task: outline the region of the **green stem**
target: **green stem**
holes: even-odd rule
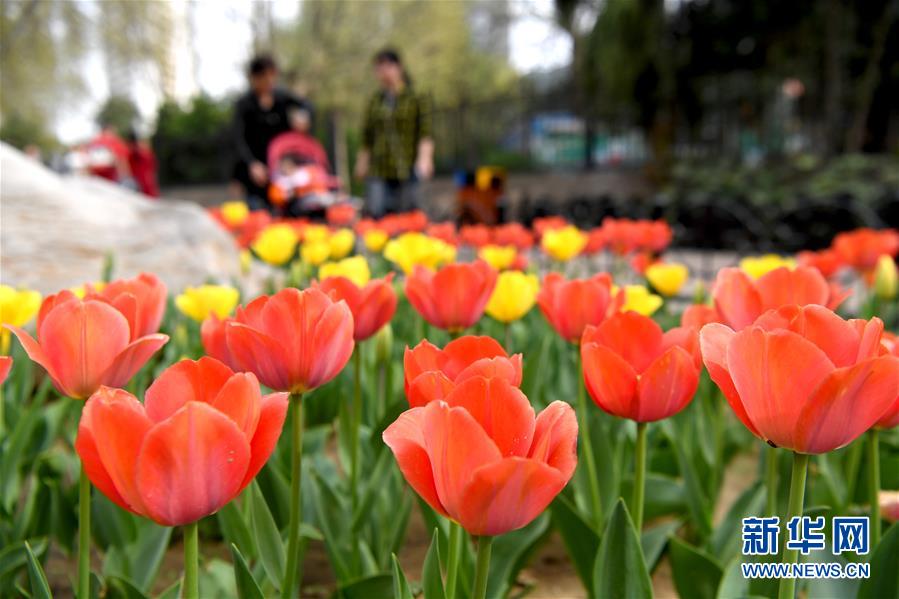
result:
[[[637,422],[637,432],[635,462],[635,470],[632,507],[634,512],[634,523],[637,531],[642,530],[644,501],[647,444],[647,423],[643,422]]]
[[[184,576],[182,594],[183,599],[199,599],[198,584],[198,522],[194,522],[183,526],[184,564]]]
[[[490,561],[493,537],[487,536],[480,536],[477,540],[477,561],[473,591],[472,596],[473,599],[485,599],[487,590],[489,566]]]
[[[460,525],[454,521],[450,521],[448,552],[449,553],[447,565],[446,578],[446,599],[455,599],[460,558],[463,536],[463,531]]]
[[[777,513],[777,502],[778,460],[778,454],[776,448],[766,445],[765,464],[766,509],[765,516],[775,516]]]
[[[512,340],[511,329],[511,322],[505,322],[503,326],[504,326],[504,348],[507,353],[511,353],[511,344]]]
[[[802,516],[806,481],[807,467],[810,456],[806,454],[794,453],[793,460],[788,508],[788,512],[785,523],[789,522],[793,517]],[[796,578],[781,578],[778,595],[778,599],[794,599]],[[786,564],[795,564],[798,560],[798,549],[788,549],[785,544],[782,562]]]
[[[299,531],[302,518],[301,481],[303,422],[303,414],[302,393],[296,393],[290,395],[292,412],[291,469],[291,482],[288,533],[288,548],[284,582],[281,589],[283,597],[293,597],[297,595],[297,588],[301,583],[301,577],[298,573],[299,567],[300,538]]]
[[[353,353],[354,375],[354,392],[350,415],[350,470],[351,504],[354,515],[358,500],[359,448],[359,442],[361,411],[362,404],[361,399],[361,375],[362,365],[361,346],[357,346]]]
[[[870,511],[870,546],[872,551],[876,548],[880,540],[881,534],[881,521],[879,507],[880,475],[879,450],[879,435],[877,428],[871,428],[868,434],[868,471]]]
[[[80,470],[79,485],[79,530],[78,553],[78,599],[87,599],[90,595],[90,552],[91,530],[91,485],[82,463]]]
[[[586,391],[582,373],[582,360],[579,348],[575,345],[575,350],[577,354],[577,367],[576,377],[578,389],[578,406],[581,445],[586,463],[594,528],[596,532],[601,532],[603,520],[601,497],[592,444],[589,425],[589,414],[587,410]]]

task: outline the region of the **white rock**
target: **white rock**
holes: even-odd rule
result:
[[[198,205],[179,201],[155,201],[104,180],[80,176],[60,176],[6,144],[0,144],[0,279],[4,284],[34,288],[46,294],[99,279],[106,254],[114,254],[114,277],[130,277],[142,272],[154,272],[166,282],[171,292],[209,281],[226,283],[239,275],[238,251],[230,236]]]

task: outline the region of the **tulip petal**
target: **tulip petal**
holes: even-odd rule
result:
[[[485,336],[466,335],[449,342],[443,350],[443,360],[439,367],[450,379],[455,380],[463,370],[475,362],[484,358],[508,357],[501,344],[491,337]]]
[[[140,338],[132,342],[119,353],[106,371],[102,375],[101,382],[106,385],[116,387],[124,387],[139,370],[143,367],[153,354],[161,348],[170,338],[166,335],[157,333]]]
[[[33,338],[24,329],[10,325],[4,325],[6,329],[12,332],[16,337],[30,359],[44,368],[52,380],[56,389],[69,397],[69,394],[53,370],[53,365],[37,341]]]
[[[286,357],[286,351],[277,340],[256,329],[238,322],[232,322],[226,323],[226,334],[227,344],[233,358],[240,370],[253,372],[263,384],[272,389],[282,391],[290,391],[290,378],[284,361]]]
[[[784,329],[766,332],[759,327],[751,327],[736,334],[726,348],[727,365],[735,387],[750,419],[766,441],[780,447],[795,448],[794,434],[802,407],[818,386],[834,368],[824,352],[812,343],[795,333]]]
[[[421,407],[435,400],[444,400],[455,387],[454,383],[449,379],[441,371],[430,371],[421,374],[412,381],[406,394],[410,407]]]
[[[534,435],[528,457],[537,461],[543,462],[559,471],[567,482],[573,474],[577,464],[577,449],[578,427],[576,415],[571,406],[565,402],[556,400],[551,403],[537,416],[536,421]]]
[[[134,512],[144,514],[145,508],[137,486],[135,473],[141,447],[153,423],[145,414],[144,406],[132,395],[124,390],[102,387],[85,404],[79,426],[76,447],[89,478],[111,500]]]
[[[700,332],[700,344],[703,361],[712,380],[719,388],[738,418],[748,430],[758,437],[762,436],[755,427],[748,415],[739,394],[736,389],[728,369],[726,356],[727,346],[736,333],[725,325],[718,323],[712,323],[703,327]]]
[[[148,417],[155,422],[160,422],[170,417],[188,402],[195,401],[211,404],[223,386],[234,373],[226,366],[214,358],[204,357],[197,361],[186,359],[180,361],[166,369],[148,388],[145,394],[144,403]]]
[[[723,268],[718,273],[713,291],[713,296],[716,309],[722,320],[736,330],[740,330],[752,324],[762,312],[762,302],[758,292],[749,276],[738,268]]]
[[[646,371],[638,377],[637,390],[639,401],[637,422],[650,422],[669,417],[679,412],[689,404],[695,394],[699,381],[699,371],[693,358],[685,349],[676,346],[669,349],[652,363]]]
[[[231,419],[245,435],[249,443],[254,437],[260,416],[261,394],[259,384],[255,376],[251,373],[237,373],[230,377],[222,386],[210,405]]]
[[[813,304],[826,306],[830,295],[830,289],[826,280],[816,268],[800,266],[792,270],[786,267],[777,268],[759,278],[756,285],[764,310],[787,305],[798,305],[803,306]]]
[[[449,517],[445,508],[438,497],[432,466],[426,448],[423,432],[424,408],[413,408],[401,414],[396,421],[386,428],[382,436],[384,442],[392,451],[404,477],[413,489],[437,512],[445,517]]]
[[[446,361],[445,353],[425,339],[423,339],[413,348],[405,347],[403,362],[404,370],[404,376],[408,392],[408,385],[419,375],[424,372],[434,370],[443,370],[443,366]],[[449,342],[448,347],[454,342]]]
[[[584,335],[584,342],[594,342],[606,347],[630,364],[635,372],[641,373],[660,355],[663,338],[662,328],[653,319],[634,312],[624,312],[616,314],[605,320],[595,328],[589,329],[589,334]]]
[[[456,384],[473,377],[479,376],[486,378],[500,378],[505,380],[514,386],[519,386],[521,381],[522,375],[521,354],[517,354],[509,358],[504,357],[488,358],[483,358],[474,362],[460,372],[455,378]]]
[[[312,345],[309,352],[298,357],[309,364],[307,388],[311,389],[327,383],[340,373],[351,357],[355,346],[354,337],[354,324],[352,314],[345,302],[341,301],[327,306],[314,325],[312,333]]]
[[[124,316],[106,302],[92,301],[70,301],[59,304],[46,315],[38,331],[38,339],[45,355],[50,361],[54,375],[66,388],[61,390],[75,398],[86,398],[104,384],[111,386],[122,386],[128,381],[110,380],[103,373],[112,368],[117,358],[128,345],[130,339],[129,326]]]
[[[465,500],[463,492],[474,471],[480,466],[501,460],[502,456],[496,445],[474,418],[464,408],[451,408],[445,401],[430,402],[423,410],[422,428],[424,443],[432,468],[436,490],[441,503],[451,516],[458,514]]]
[[[636,396],[637,376],[630,364],[610,349],[594,343],[585,343],[581,348],[583,367],[583,375],[586,388],[595,404],[608,413],[625,418],[634,418],[637,413]]]
[[[811,342],[824,352],[836,367],[844,367],[856,363],[860,346],[861,330],[851,321],[846,321],[832,311],[822,306],[813,304],[804,306],[791,304],[768,312],[759,317],[755,324],[768,331],[784,328],[793,331]],[[877,341],[869,340],[866,346],[876,348]],[[875,331],[878,340],[881,331]]]
[[[890,355],[866,360],[851,367],[837,369],[824,379],[803,407],[797,423],[795,451],[814,454],[828,452],[846,445],[870,428],[891,408],[899,394],[899,359]]]
[[[147,434],[137,462],[137,486],[148,516],[158,523],[168,526],[187,524],[213,513],[234,498],[240,489],[248,468],[250,456],[250,446],[244,435],[230,419],[207,404],[196,402],[190,402],[168,419],[155,425]]]
[[[535,425],[535,413],[527,398],[518,388],[513,386],[506,379],[475,377],[458,384],[446,398],[446,403],[453,408],[458,407],[464,408],[480,425],[483,430],[493,441],[503,456],[526,456],[530,447]]]
[[[486,464],[476,470],[462,493],[462,500],[459,505],[458,520],[471,535],[499,535],[525,526],[538,516],[564,487],[567,481],[558,470],[538,461],[519,457],[508,457],[499,461]]]
[[[280,437],[286,417],[289,403],[287,393],[279,392],[263,396],[261,400],[257,425],[250,444],[250,457],[246,473],[240,487],[241,491],[251,482],[266,463],[274,450]],[[296,405],[296,409],[301,409],[299,401]]]

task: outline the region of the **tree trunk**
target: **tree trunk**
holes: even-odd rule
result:
[[[854,115],[851,126],[847,134],[847,150],[851,152],[860,152],[864,144],[867,130],[867,123],[875,91],[880,82],[881,74],[881,61],[884,53],[886,41],[893,19],[893,9],[896,2],[890,2],[885,5],[884,11],[874,28],[873,42],[865,70],[857,87],[857,92]]]

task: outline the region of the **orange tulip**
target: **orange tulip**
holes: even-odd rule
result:
[[[491,231],[486,225],[480,224],[475,224],[471,225],[463,225],[459,230],[458,236],[460,243],[474,247],[479,248],[490,243],[491,237]]]
[[[598,325],[608,316],[617,312],[623,304],[626,296],[622,290],[614,291],[611,276],[606,273],[600,273],[588,279],[577,279],[567,280],[559,273],[548,273],[544,279],[543,284],[537,296],[537,302],[543,315],[559,335],[571,343],[578,343],[587,325]]]
[[[505,379],[514,386],[520,385],[522,374],[522,358],[520,354],[509,357],[500,344],[491,337],[481,336],[463,336],[448,343],[442,351],[426,340],[422,340],[414,349],[406,348],[404,356],[404,383],[407,399],[411,407],[418,407],[436,399],[444,399],[456,385],[475,376],[490,378],[497,377]]]
[[[493,244],[504,246],[513,246],[522,251],[529,249],[534,245],[533,234],[521,224],[516,222],[512,222],[505,224],[496,226],[493,230],[492,234]]]
[[[702,304],[690,304],[684,311],[681,316],[681,326],[693,329],[698,332],[703,326],[707,324],[721,321],[721,317],[713,306]]]
[[[354,340],[358,342],[366,340],[375,334],[392,319],[397,307],[397,297],[392,285],[393,273],[389,273],[386,277],[379,279],[373,279],[361,288],[347,278],[342,276],[329,277],[317,284],[318,288],[327,293],[337,300],[345,301],[353,315],[354,329]]]
[[[8,356],[0,356],[0,386],[4,383],[10,371],[13,364],[13,359]]]
[[[461,331],[475,324],[482,316],[497,281],[497,272],[481,259],[471,263],[457,263],[446,265],[435,272],[421,266],[416,266],[406,280],[405,289],[409,302],[422,317],[433,326],[450,331]]]
[[[800,266],[804,266],[817,268],[823,276],[829,279],[839,271],[844,265],[842,258],[834,249],[825,249],[818,251],[802,251],[797,254],[797,261]]]
[[[697,389],[701,367],[701,361],[697,331],[687,328],[676,328],[664,333],[659,325],[649,317],[633,312],[624,312],[613,315],[598,326],[587,326],[581,344],[583,371],[586,387],[595,403],[607,413],[639,422],[650,422],[669,417],[679,412],[689,404]]]
[[[86,399],[103,385],[120,387],[125,385],[158,349],[167,342],[168,336],[159,333],[133,338],[128,318],[107,302],[89,299],[81,300],[68,290],[45,298],[38,315],[36,340],[20,328],[7,326],[17,337],[31,359],[45,368],[59,392],[71,398]]]
[[[766,311],[788,305],[804,305],[817,304],[834,309],[844,301],[850,293],[835,290],[817,269],[801,266],[791,270],[785,267],[776,268],[754,281],[744,272],[737,268],[724,268],[719,271],[712,293],[716,308],[723,322],[737,330],[747,327]]]
[[[860,228],[853,231],[838,234],[833,241],[831,247],[843,262],[862,272],[872,270],[875,266],[880,256],[885,254],[894,257],[899,253],[899,232],[895,229],[876,230],[868,228]]]
[[[880,418],[876,424],[877,428],[887,429],[899,426],[899,395],[890,409]],[[899,337],[891,332],[884,331],[881,341],[881,353],[899,357]]]
[[[123,508],[165,526],[173,526],[191,523],[217,511],[239,494],[257,474],[274,450],[286,416],[287,393],[278,393],[262,396],[258,381],[252,373],[235,373],[219,361],[206,357],[198,361],[184,360],[168,368],[147,390],[143,404],[127,391],[103,387],[92,395],[85,404],[75,446],[90,480],[109,499]]]
[[[294,393],[308,392],[332,380],[344,367],[352,354],[354,329],[353,316],[346,302],[334,300],[320,289],[313,288],[302,291],[294,288],[286,288],[272,296],[260,296],[245,306],[238,307],[235,317],[223,320],[211,318],[204,322],[201,333],[204,348],[209,355],[221,360],[236,370],[253,372],[263,384],[272,389]]]
[[[884,324],[878,319],[845,321],[833,312],[819,305],[798,306],[792,305],[767,312],[751,326],[738,332],[722,324],[707,324],[700,333],[702,356],[711,377],[720,388],[738,417],[751,432],[771,445],[809,454],[824,453],[846,445],[870,428],[885,414],[899,395],[899,357],[882,354],[881,337]]]
[[[527,397],[505,379],[474,376],[457,385],[445,398],[406,411],[383,432],[383,440],[391,449],[407,482],[435,511],[457,522],[472,535],[497,535],[526,526],[542,512],[569,481],[576,467],[577,423],[574,412],[568,404],[556,400],[536,417]]]
[[[158,332],[165,311],[167,299],[167,289],[164,283],[155,275],[147,273],[143,273],[132,279],[121,279],[113,281],[103,286],[101,290],[97,291],[88,286],[85,299],[97,299],[109,303],[122,313],[128,320],[131,332],[132,340]]]

